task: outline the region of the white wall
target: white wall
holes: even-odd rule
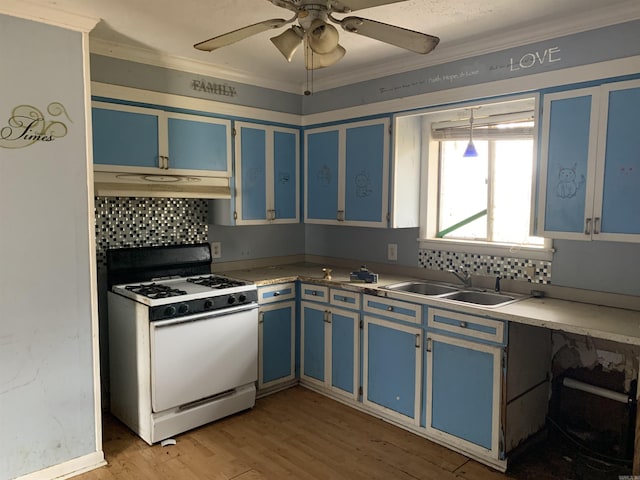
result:
[[[44,472],[33,478],[52,478],[102,462],[96,376],[95,249],[91,237],[93,210],[93,191],[88,179],[85,48],[86,34],[15,17],[0,14],[0,42],[2,46],[0,80],[0,339],[0,479],[12,479],[39,471]]]

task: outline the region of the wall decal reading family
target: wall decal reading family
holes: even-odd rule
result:
[[[26,105],[21,105],[14,108],[13,109],[6,125],[0,129],[0,147],[13,149],[22,148],[32,145],[38,142],[51,142],[67,135],[68,131],[67,125],[63,121],[47,119],[43,113],[34,106]],[[52,102],[47,107],[47,113],[52,117],[59,117],[63,115],[69,122],[73,123],[66,111],[65,107],[60,102]]]

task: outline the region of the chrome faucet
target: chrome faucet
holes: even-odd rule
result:
[[[447,270],[455,276],[462,282],[465,288],[470,288],[471,286],[471,275],[467,272],[462,270],[459,272],[455,270],[451,269]]]

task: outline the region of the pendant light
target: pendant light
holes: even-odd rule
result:
[[[471,109],[470,120],[470,135],[468,144],[465,151],[463,155],[464,158],[473,157],[477,157],[478,155],[475,146],[473,142],[473,115],[474,109]]]

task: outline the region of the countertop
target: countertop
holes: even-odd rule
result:
[[[640,311],[551,298],[525,298],[502,306],[492,307],[462,303],[435,297],[428,297],[402,292],[391,292],[380,288],[393,283],[417,279],[414,277],[380,274],[377,283],[351,282],[349,275],[351,270],[332,266],[331,280],[323,279],[322,265],[306,263],[299,263],[247,269],[225,271],[225,275],[253,282],[260,286],[270,285],[299,280],[357,291],[372,290],[379,295],[428,305],[432,307],[446,308],[481,316],[494,318],[599,338],[632,345],[640,345]]]

